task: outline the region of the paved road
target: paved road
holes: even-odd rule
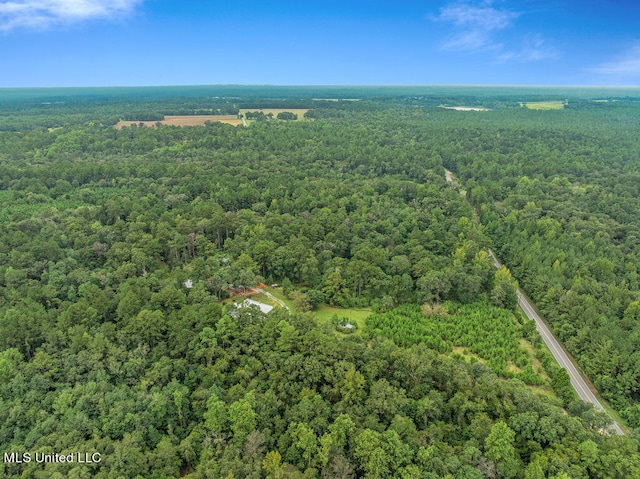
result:
[[[518,303],[529,319],[535,321],[537,330],[555,358],[560,366],[566,370],[570,377],[571,384],[580,398],[584,401],[593,404],[599,411],[604,411],[604,408],[589,388],[586,383],[557,340],[550,331],[546,325],[526,298],[519,288],[517,292],[518,299]],[[496,268],[500,268],[502,266],[493,252],[489,249],[489,254]],[[618,435],[623,435],[624,433],[618,424],[614,421],[611,427]],[[448,182],[453,183],[455,177],[449,170],[445,169],[445,177]]]
[[[537,330],[555,358],[560,366],[566,370],[570,377],[571,384],[580,398],[584,401],[592,404],[599,410],[604,411],[604,409],[596,397],[589,388],[576,368],[570,360],[558,341],[554,336],[526,298],[519,288],[517,292],[518,298],[518,303],[529,319],[535,321]],[[614,421],[611,427],[618,435],[623,435],[624,433],[617,423]],[[501,267],[500,263],[497,259],[493,252],[489,249],[489,254],[497,268]]]

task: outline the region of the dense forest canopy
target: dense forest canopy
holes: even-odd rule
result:
[[[439,478],[525,477],[536,478],[640,477],[640,326],[639,89],[414,87],[217,87],[0,90],[0,448],[3,453],[100,453],[100,463],[2,463],[4,477]],[[555,332],[627,425],[627,436],[603,434],[611,419],[576,399],[565,372],[556,365],[532,325],[517,308],[517,284],[533,297]],[[202,126],[112,127],[120,120],[162,119],[165,115],[239,114],[240,109],[309,109],[302,119],[277,120],[277,115],[237,127],[211,121]],[[284,305],[266,314],[254,308],[237,308],[233,302],[264,281]],[[563,102],[562,110],[537,110],[526,102]],[[494,248],[509,268],[495,269],[486,250]],[[445,167],[457,175],[458,189],[445,180]],[[442,107],[483,107],[485,111],[459,111]]]

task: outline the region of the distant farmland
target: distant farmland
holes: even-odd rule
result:
[[[460,111],[491,111],[491,109],[483,107],[479,107],[459,106],[447,106],[441,105],[440,108],[441,108]]]
[[[560,110],[564,108],[566,102],[560,101],[542,101],[540,102],[532,102],[520,103],[520,106],[535,110]]]
[[[277,117],[278,113],[287,112],[293,113],[297,115],[299,120],[300,119],[304,118],[304,114],[310,109],[302,109],[280,108],[246,108],[244,109],[240,109],[240,113],[245,116],[247,112],[257,112],[255,111],[263,112],[266,116],[270,113],[275,117]]]
[[[226,123],[235,126],[243,124],[243,120],[235,115],[192,115],[174,116],[166,115],[162,121],[120,121],[114,126],[118,129],[128,126],[141,124],[148,127],[154,127],[157,123],[174,126],[199,126],[204,125],[206,121]],[[272,114],[275,119],[280,112],[290,112],[296,114],[299,119],[303,119],[305,113],[310,109],[269,108],[271,109],[251,108],[246,109],[241,109],[240,112],[245,117],[247,112],[254,112],[258,111],[262,112],[266,115]]]
[[[204,125],[207,121],[224,123],[236,126],[242,124],[242,119],[240,119],[235,115],[187,115],[183,116],[165,116],[164,120],[160,121],[120,121],[115,125],[118,130],[126,126],[137,125],[142,124],[146,126],[152,127],[159,123],[166,125],[177,126],[199,126]]]

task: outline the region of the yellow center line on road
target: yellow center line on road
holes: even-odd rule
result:
[[[599,409],[603,409],[591,391],[587,388],[577,370],[570,361],[553,336],[543,323],[521,292],[519,298],[519,304],[530,319],[535,321],[538,326],[538,330],[545,340],[545,342],[558,362],[567,372],[572,380],[571,382],[575,389],[579,389],[582,394],[582,398],[587,400]]]
[[[561,367],[566,370],[569,375],[571,384],[578,395],[583,401],[590,403],[600,411],[606,412],[604,408],[595,395],[589,388],[577,369],[566,354],[559,341],[555,338],[542,319],[536,312],[527,299],[522,291],[518,287],[517,291],[518,303],[528,318],[534,321],[538,332],[556,360]],[[501,269],[502,265],[498,260],[494,253],[489,248],[488,253],[492,259],[496,268]],[[617,434],[624,435],[624,433],[616,421],[612,421],[612,427]]]

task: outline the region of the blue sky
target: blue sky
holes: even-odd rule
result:
[[[0,87],[223,84],[336,85],[478,84],[545,85],[640,85],[640,1],[561,0],[475,0],[464,1],[294,0],[198,0],[0,0]]]

